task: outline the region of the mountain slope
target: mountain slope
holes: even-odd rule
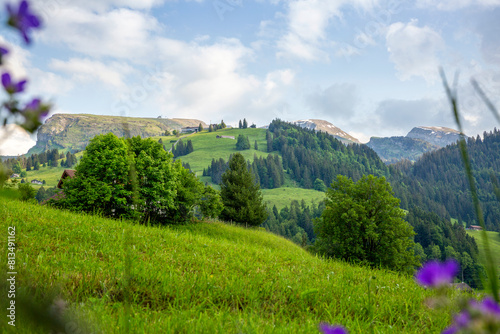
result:
[[[458,131],[444,127],[422,127],[414,127],[405,137],[386,137],[382,138],[372,137],[367,145],[377,152],[381,159],[387,163],[393,163],[403,159],[407,159],[411,161],[415,161],[427,152],[433,151],[454,143],[461,137]]]
[[[358,139],[355,138],[329,122],[324,120],[314,119],[309,119],[305,120],[299,120],[291,123],[307,129],[325,132],[331,135],[345,143],[360,143]]]
[[[317,257],[288,241],[261,230],[246,229],[219,223],[201,223],[169,227],[153,227],[53,209],[0,197],[0,225],[5,232],[9,226],[16,226],[16,251],[20,254],[16,279],[16,311],[21,314],[21,300],[27,293],[37,301],[53,292],[67,304],[68,323],[86,333],[123,333],[127,327],[131,333],[316,333],[319,322],[342,323],[353,333],[368,333],[371,326],[378,333],[438,333],[451,321],[448,310],[438,311],[426,306],[425,299],[435,294],[418,286],[412,278],[382,270],[373,270]],[[29,327],[29,317],[24,317],[16,323],[15,333],[36,333],[50,331]],[[1,321],[0,332],[11,333],[6,321]],[[370,299],[366,297],[368,277],[373,288]],[[375,305],[372,316],[367,316],[368,302]],[[8,250],[4,247],[4,259]]]
[[[415,127],[408,133],[406,137],[410,138],[419,139],[426,141],[436,146],[444,147],[455,142],[460,139],[460,135],[459,131],[452,129],[444,127],[426,127],[423,126],[419,127]]]
[[[89,141],[96,135],[111,132],[118,136],[124,136],[126,127],[132,136],[140,135],[142,138],[161,135],[167,130],[171,131],[177,129],[188,126],[197,126],[201,123],[204,127],[208,126],[200,120],[188,119],[138,118],[128,117],[108,116],[85,114],[55,114],[46,121],[38,131],[36,144],[27,154],[39,153],[45,150],[55,148],[65,150],[83,150]]]

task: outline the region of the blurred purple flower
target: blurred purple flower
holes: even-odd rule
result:
[[[440,263],[436,261],[432,261],[427,263],[419,270],[415,276],[418,284],[425,286],[429,286],[434,287],[446,284],[451,283],[453,279],[459,270],[459,264],[454,260],[449,260],[443,263]]]
[[[466,311],[464,311],[460,313],[455,317],[455,324],[460,328],[462,328],[468,326],[468,325],[471,320],[469,313]]]
[[[31,29],[35,28],[39,28],[41,24],[39,18],[30,11],[29,4],[26,0],[22,0],[20,4],[18,9],[16,10],[9,4],[6,5],[9,15],[8,24],[13,27],[19,30],[27,44],[31,43],[28,35]]]
[[[494,299],[490,297],[487,297],[483,299],[482,303],[479,303],[475,301],[470,302],[471,307],[478,310],[482,313],[486,315],[492,315],[496,317],[500,317],[500,305],[496,303]]]
[[[17,83],[13,82],[9,73],[5,72],[6,73],[3,73],[1,78],[2,84],[5,89],[7,93],[12,94],[20,92],[22,92],[27,81],[28,80],[23,80]]]
[[[319,325],[321,331],[325,334],[348,334],[348,332],[344,327],[340,326],[330,326],[329,324],[325,323],[321,323],[320,326]]]
[[[448,327],[440,334],[453,334],[458,333],[458,328],[454,325]]]
[[[0,66],[3,62],[3,56],[9,53],[9,50],[0,46]]]

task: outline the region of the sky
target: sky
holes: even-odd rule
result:
[[[456,128],[439,73],[441,66],[451,83],[458,73],[457,92],[466,135],[477,135],[499,126],[473,88],[470,80],[475,79],[496,105],[500,104],[500,0],[175,0],[32,0],[33,9],[43,18],[43,29],[34,34],[34,43],[27,48],[18,34],[2,25],[0,29],[0,43],[12,49],[5,66],[17,79],[28,78],[28,95],[41,97],[54,103],[53,113],[86,113],[104,115],[200,119],[207,123],[221,122],[235,126],[244,118],[260,127],[277,118],[288,121],[323,118],[365,143],[372,137],[405,136],[414,126],[443,126]],[[6,14],[3,10],[0,19],[5,22]]]

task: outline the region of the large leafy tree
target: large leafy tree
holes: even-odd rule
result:
[[[244,158],[240,153],[236,153],[230,159],[228,165],[228,170],[222,175],[221,190],[221,196],[224,207],[221,216],[224,220],[236,222],[240,224],[255,226],[261,225],[265,221],[267,214],[260,188],[258,184],[256,184]]]
[[[375,266],[381,266],[391,269],[406,272],[412,272],[415,266],[419,264],[414,252],[415,244],[413,240],[414,230],[403,218],[405,214],[399,207],[399,199],[395,198],[388,182],[383,178],[378,178],[372,175],[364,176],[355,184],[350,178],[339,175],[326,192],[325,209],[321,218],[316,222],[315,231],[317,235],[316,248],[322,254],[347,260]]]
[[[122,217],[137,217],[144,221],[149,221],[163,223],[177,223],[186,221],[192,216],[195,206],[207,204],[203,202],[209,199],[216,210],[210,211],[210,215],[216,216],[220,211],[216,204],[220,204],[220,199],[217,193],[205,196],[206,191],[202,183],[178,161],[174,163],[172,154],[165,151],[160,143],[152,140],[135,137],[125,140],[110,133],[105,135],[100,135],[91,140],[80,162],[76,168],[76,173],[74,179],[66,179],[63,184],[65,196],[61,200],[53,201],[54,205],[81,211],[93,212],[97,211],[107,216]],[[134,181],[137,185],[137,191],[132,190]]]
[[[109,133],[105,135],[98,135],[90,141],[76,170],[75,177],[71,179],[67,178],[63,185],[65,195],[63,199],[53,202],[54,205],[81,211],[94,212],[99,212],[107,216],[130,216],[132,212],[132,187],[129,176],[130,165],[133,161],[133,156],[129,155],[129,151],[126,142],[113,134]]]

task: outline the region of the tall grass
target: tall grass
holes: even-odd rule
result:
[[[315,257],[291,242],[261,230],[254,230],[217,223],[201,223],[172,227],[150,227],[127,221],[112,220],[90,215],[71,213],[0,197],[1,231],[14,224],[17,228],[18,285],[39,304],[53,295],[67,302],[69,318],[64,318],[64,326],[70,323],[82,328],[92,325],[101,333],[193,333],[315,333],[320,322],[343,323],[354,333],[365,333],[372,327],[375,333],[431,333],[441,331],[451,319],[447,312],[430,310],[425,304],[425,298],[434,294],[416,285],[412,278],[388,271],[352,266],[346,263]],[[26,318],[20,318],[14,331],[2,321],[0,332],[37,333],[40,325],[30,325]],[[366,288],[370,279],[370,295]],[[5,246],[1,253],[5,260]]]
[[[450,102],[455,121],[461,134],[461,138],[459,141],[459,146],[473,202],[474,209],[479,223],[482,228],[481,236],[486,260],[485,264],[488,277],[488,286],[491,293],[496,302],[500,303],[499,285],[499,281],[495,262],[491,251],[490,244],[480,204],[474,177],[469,156],[467,151],[467,147],[459,113],[456,89],[458,81],[458,76],[456,74],[452,90],[449,85],[445,75],[443,69],[439,69],[442,78],[446,93]],[[473,85],[485,102],[488,107],[500,122],[500,117],[495,107],[489,100],[476,82],[472,81]],[[500,202],[500,192],[496,186],[497,196]],[[495,179],[492,177],[493,184],[497,184]]]

